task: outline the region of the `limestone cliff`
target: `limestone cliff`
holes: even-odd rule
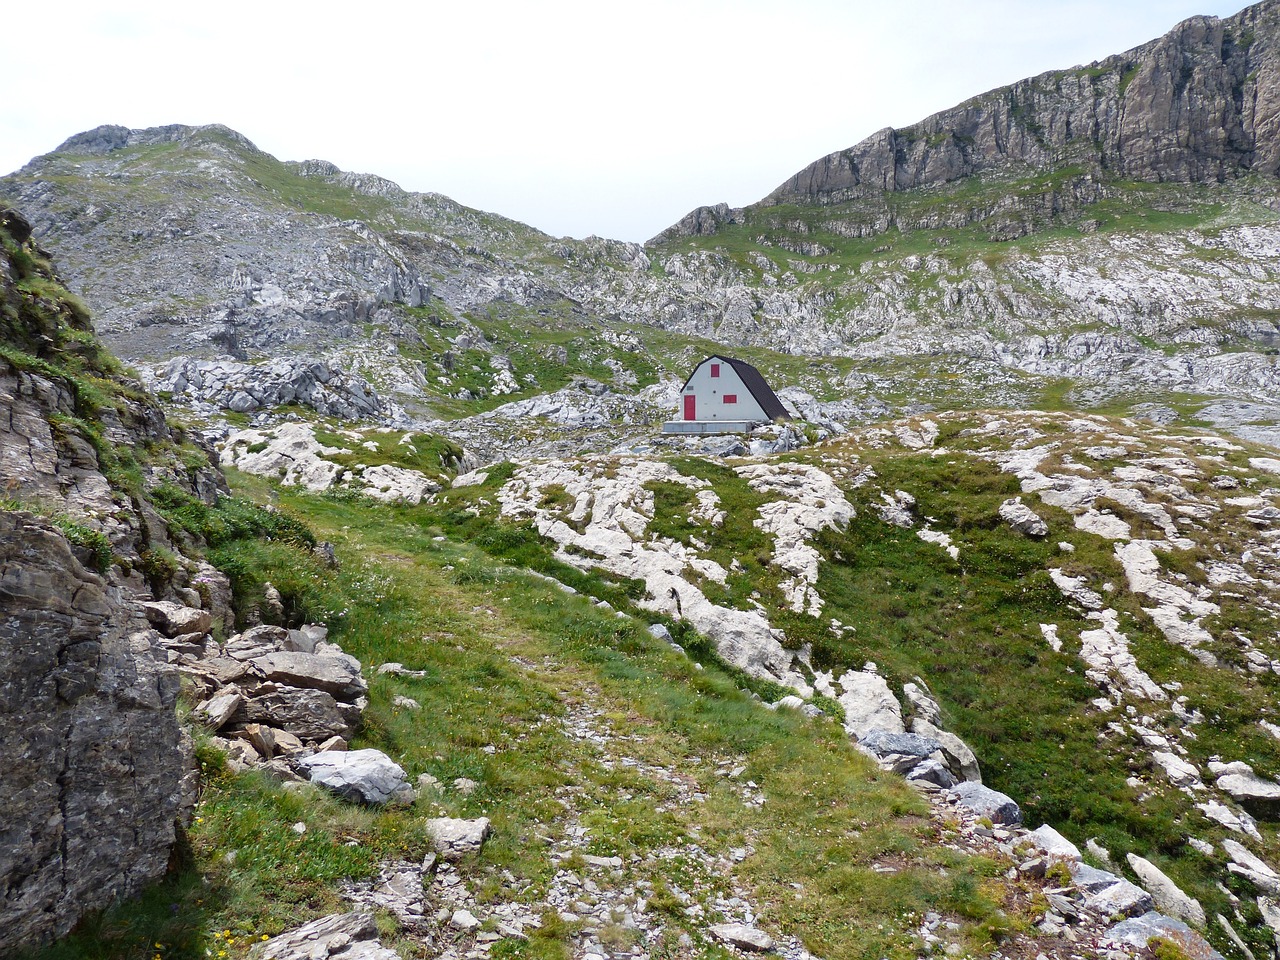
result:
[[[801,200],[829,203],[940,184],[987,172],[1029,173],[1072,164],[1094,174],[1148,181],[1224,181],[1251,172],[1273,177],[1280,173],[1280,142],[1275,123],[1280,104],[1280,3],[1268,0],[1229,18],[1197,17],[1184,21],[1160,39],[1085,67],[1054,71],[988,92],[907,128],[882,130],[853,147],[827,155],[791,177],[770,194],[765,203]]]

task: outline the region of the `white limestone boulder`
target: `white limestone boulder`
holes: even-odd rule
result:
[[[446,860],[457,860],[469,854],[478,853],[491,832],[490,820],[482,817],[474,819],[434,818],[426,821],[425,826],[440,856]]]
[[[1154,911],[1149,911],[1141,916],[1125,920],[1107,930],[1105,940],[1117,946],[1127,946],[1145,950],[1150,940],[1157,938],[1170,941],[1178,946],[1184,955],[1193,960],[1223,960],[1222,956],[1199,934],[1184,923]]]
[[[1156,909],[1167,915],[1194,925],[1203,928],[1206,922],[1206,915],[1200,903],[1180,889],[1176,883],[1151,862],[1130,852],[1127,858],[1130,866],[1138,877],[1144,887],[1152,896]]]
[[[381,751],[372,749],[353,751],[324,751],[299,760],[298,764],[311,781],[350,801],[378,805],[391,801],[410,802],[414,799],[414,790],[407,781],[405,771]]]
[[[1045,856],[1052,860],[1067,861],[1080,861],[1081,853],[1077,847],[1050,825],[1045,824],[1028,833],[1027,837]]]
[[[139,605],[147,619],[165,637],[172,638],[188,634],[203,634],[208,632],[212,625],[212,614],[208,611],[191,607],[171,601],[147,601]]]
[[[1022,824],[1022,813],[1016,802],[1006,795],[975,782],[966,782],[956,785],[949,793],[959,807],[978,817],[987,817],[993,824],[1018,825]]]
[[[1012,529],[1029,537],[1036,538],[1042,538],[1048,534],[1048,524],[1018,498],[1008,499],[1002,503],[999,512],[1000,517],[1006,521]]]
[[[720,941],[745,951],[756,952],[768,952],[774,948],[774,942],[770,936],[755,927],[739,923],[725,923],[713,925],[709,929],[710,933]]]

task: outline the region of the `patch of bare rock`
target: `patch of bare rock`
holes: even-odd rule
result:
[[[328,446],[317,439],[313,426],[300,422],[288,422],[269,428],[240,430],[229,435],[221,446],[225,463],[247,473],[279,479],[285,486],[296,486],[315,492],[341,487],[352,489],[369,497],[387,502],[395,501],[416,504],[441,488],[438,481],[417,470],[386,464],[344,466],[331,458],[337,455],[359,454],[363,440],[360,434],[350,431],[342,438],[350,443],[346,447]]]
[[[254,946],[248,955],[255,960],[399,960],[399,953],[381,945],[373,914],[354,912],[323,917]]]

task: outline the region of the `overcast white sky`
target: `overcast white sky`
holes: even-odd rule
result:
[[[1230,15],[1245,6],[1240,0],[658,0],[627,4],[598,0],[463,0],[398,4],[377,0],[348,3],[221,0],[201,3],[64,0],[56,4],[21,3],[6,12],[5,68],[10,92],[0,103],[0,173],[16,169],[75,133],[107,122],[139,127],[171,123],[225,123],[280,159],[324,158],[350,170],[381,174],[412,190],[442,192],[463,203],[521,220],[553,234],[645,240],[700,204],[753,202],[819,156],[849,146],[884,126],[904,126],[983,91],[1044,71],[1093,61],[1150,40],[1191,15]]]

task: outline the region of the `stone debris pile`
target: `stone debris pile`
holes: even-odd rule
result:
[[[1084,864],[1080,850],[1048,825],[1030,831],[1021,826],[1021,813],[1012,799],[973,782],[931,795],[932,819],[940,826],[944,844],[955,851],[998,856],[1008,863],[1006,877],[1036,883],[1044,902],[1030,934],[1047,955],[1056,955],[1055,944],[1069,946],[1075,956],[1131,956],[1155,936],[1173,939],[1196,960],[1222,960],[1200,932],[1187,926],[1177,913],[1199,907],[1154,866],[1142,861],[1150,869],[1139,873],[1147,890],[1112,872]],[[928,915],[918,934],[927,946],[944,949],[947,925],[938,914]],[[1108,852],[1092,840],[1088,846],[1091,858],[1109,860]],[[1204,928],[1203,911],[1193,922]]]
[[[232,769],[260,768],[284,783],[311,781],[351,801],[372,804],[413,801],[414,793],[402,768],[376,749],[347,751],[348,743],[360,724],[368,693],[360,662],[327,639],[327,627],[311,623],[295,630],[266,624],[252,627],[219,643],[208,632],[210,613],[166,600],[141,606],[160,631],[167,658],[195,689],[200,699],[191,716],[213,734],[211,742],[223,750]]]

